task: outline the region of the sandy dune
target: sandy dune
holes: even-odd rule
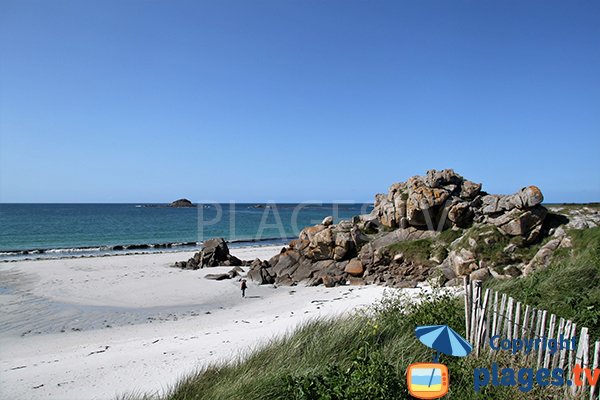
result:
[[[221,267],[195,271],[184,271],[167,267],[175,261],[189,258],[190,253],[165,253],[159,254],[19,262],[0,264],[0,387],[0,399],[109,399],[125,392],[160,392],[176,382],[178,378],[207,363],[229,360],[270,339],[291,330],[307,319],[341,314],[371,303],[383,294],[384,288],[376,286],[324,288],[258,286],[250,283],[246,298],[242,300],[238,280],[214,281],[202,278],[208,273],[225,272],[231,268]],[[233,248],[232,253],[243,259],[268,258],[279,251],[280,247]]]

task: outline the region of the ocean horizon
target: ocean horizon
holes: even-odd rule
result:
[[[0,261],[10,261],[28,259],[53,258],[153,252],[194,250],[205,240],[218,237],[222,237],[234,246],[282,244],[297,236],[304,227],[320,223],[326,216],[333,216],[335,221],[349,218],[372,210],[372,204],[360,203],[226,203],[200,204],[196,207],[176,208],[163,203],[1,203],[0,208]]]

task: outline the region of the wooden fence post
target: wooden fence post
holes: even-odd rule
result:
[[[590,356],[590,348],[588,328],[583,327],[577,336],[577,324],[543,310],[538,310],[491,289],[487,289],[482,294],[482,282],[477,280],[469,282],[469,277],[464,277],[465,321],[465,332],[466,336],[475,349],[475,355],[479,356],[487,338],[497,335],[503,336],[508,339],[540,339],[532,354],[537,350],[537,359],[530,360],[531,354],[525,356],[526,362],[537,365],[537,369],[544,368],[559,368],[563,370],[565,378],[569,377],[574,381],[574,364],[584,368],[591,368],[593,375],[600,366],[600,341],[595,341],[593,351]],[[565,397],[589,397],[589,400],[596,400],[600,389],[588,381],[586,374],[581,375],[582,386],[565,386]],[[556,348],[552,354],[547,343],[551,340],[556,341]],[[570,346],[574,337],[579,338],[577,348]],[[568,346],[562,346],[564,342]]]
[[[472,290],[473,296],[472,304],[471,323],[469,341],[471,344],[475,344],[475,339],[477,328],[478,315],[480,306],[481,296],[481,289],[482,281],[477,280],[472,281],[473,286]]]
[[[572,323],[570,320],[567,320],[565,324],[564,332],[564,336],[565,340],[570,340],[571,337]],[[567,349],[563,348],[561,350],[558,368],[564,369],[566,358],[567,353]]]
[[[589,341],[588,330],[586,327],[582,327],[580,333],[575,360],[575,364],[585,368],[589,366]],[[571,394],[574,395],[581,390],[581,394],[585,392],[586,380],[585,374],[581,374],[583,375],[581,378],[583,384],[579,387],[575,385],[571,385]],[[572,380],[573,382],[575,377],[572,372]]]
[[[548,341],[555,338],[554,337],[555,328],[556,320],[556,315],[552,314],[551,313],[549,326],[548,330],[548,334],[546,337]],[[548,368],[550,364],[551,358],[556,353],[557,349],[554,350],[554,354],[551,354],[550,349],[546,347],[545,351],[545,355],[543,364],[544,368]]]
[[[471,302],[471,298],[469,280],[469,276],[464,276],[463,279],[465,303],[465,338],[469,339],[470,333],[470,320]]]
[[[482,343],[482,339],[484,330],[485,320],[488,301],[490,294],[490,289],[486,289],[484,297],[483,303],[479,317],[478,325],[475,343],[476,347],[476,356],[479,356],[479,351]]]
[[[562,350],[560,348],[562,340],[564,337],[565,319],[561,317],[559,321],[558,329],[556,338],[559,346],[559,350],[555,353],[553,358],[551,367],[554,368],[552,369],[557,368],[559,360],[562,354]]]
[[[569,371],[570,372],[572,372],[572,368],[574,363],[573,356],[575,349],[570,349],[568,353],[568,363],[566,367]],[[577,336],[577,324],[572,322],[570,335],[570,339]]]
[[[520,338],[524,340],[528,338],[528,327],[530,310],[530,306],[526,305],[522,324],[522,328]]]
[[[540,329],[538,335],[539,338],[543,338],[545,335],[546,320],[547,316],[547,312],[548,311],[544,310],[542,312],[542,316],[540,324]],[[539,369],[543,359],[544,349],[542,345],[544,344],[540,341],[538,347],[537,368]]]
[[[506,329],[503,329],[503,332],[506,332],[506,338],[510,340],[512,340],[513,327],[513,307],[514,299],[511,297],[509,297],[507,307],[505,322]]]
[[[502,331],[503,324],[503,320],[505,309],[506,304],[507,296],[506,294],[502,294],[499,312],[498,314],[498,318],[495,335],[499,335],[502,336],[503,334],[503,329]]]
[[[499,304],[498,303],[498,299],[499,293],[496,291],[494,295],[493,310],[492,322],[492,326],[490,334],[490,337],[496,335],[497,328],[498,314],[498,308]]]
[[[595,343],[593,357],[592,371],[595,373],[596,369],[600,368],[599,367],[600,359],[600,341],[596,341]],[[597,387],[600,383],[599,381],[596,381],[596,385],[592,386],[590,386],[590,394],[589,399],[592,400],[594,399],[597,388]]]
[[[487,343],[490,336],[490,332],[491,316],[490,314],[492,298],[493,298],[494,290],[490,289],[487,305],[485,310],[486,316],[485,320],[484,333],[482,338],[483,344]]]
[[[521,320],[520,322],[521,312],[521,302],[517,302],[516,305],[515,309],[514,322],[514,327],[512,335],[513,340],[514,339],[519,339],[520,337],[520,333],[519,335],[520,330],[520,326]]]

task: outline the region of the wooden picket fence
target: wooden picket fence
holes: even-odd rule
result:
[[[552,354],[547,347],[542,349],[542,343],[527,356],[522,352],[517,353],[517,357],[529,357],[525,360],[531,367],[540,368],[563,368],[565,380],[570,379],[574,382],[573,373],[573,367],[577,364],[585,368],[599,369],[600,355],[600,340],[595,341],[593,351],[590,358],[590,338],[586,327],[578,328],[576,323],[547,312],[521,303],[512,298],[491,289],[482,290],[482,282],[475,280],[471,283],[466,276],[464,282],[466,339],[473,345],[473,350],[477,357],[484,351],[494,352],[489,345],[489,339],[497,334],[503,339],[533,339],[545,337],[549,339],[559,339],[562,334],[563,339],[570,340],[577,336],[577,350],[562,349]],[[565,386],[565,397],[594,400],[599,398],[600,390],[599,383],[592,387],[587,381],[584,373],[582,376],[583,386]]]

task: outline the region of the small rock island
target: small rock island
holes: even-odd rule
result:
[[[195,203],[194,205],[189,199],[184,198],[176,200],[169,204],[169,207],[182,208],[187,208],[196,207]]]

